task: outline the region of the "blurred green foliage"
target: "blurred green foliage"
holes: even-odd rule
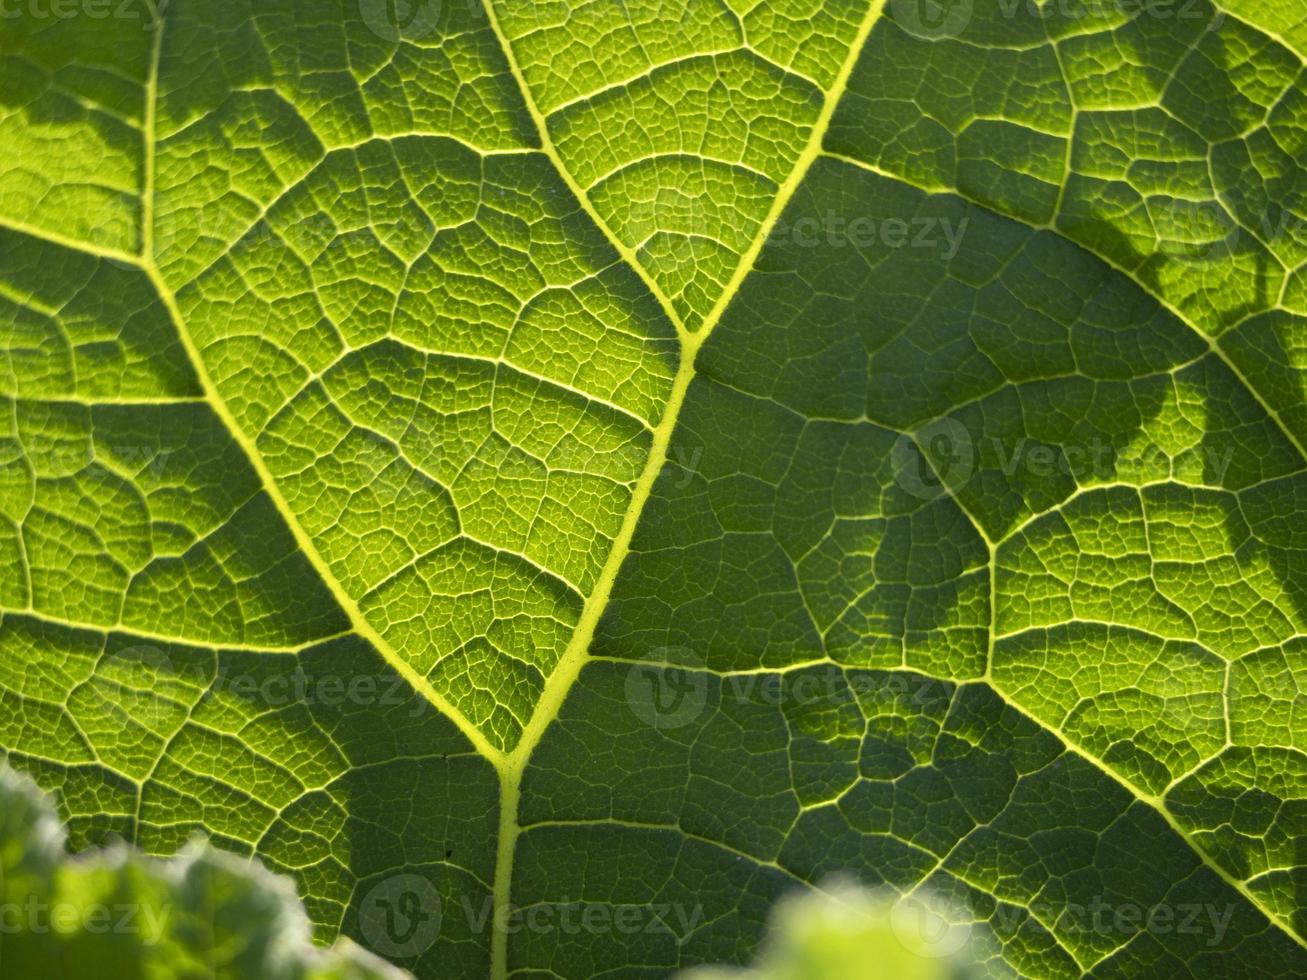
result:
[[[50,802],[26,777],[0,765],[0,977],[118,980],[393,980],[408,976],[344,940],[328,951],[312,947],[308,920],[290,881],[273,874],[256,864],[196,842],[168,861],[147,857],[123,844],[76,856],[67,854],[64,831]]]

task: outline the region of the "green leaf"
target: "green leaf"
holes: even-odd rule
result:
[[[64,0],[18,7],[0,32],[0,685],[0,750],[57,798],[74,849],[120,835],[152,853],[173,854],[195,833],[295,878],[319,939],[350,936],[422,976],[662,975],[700,963],[749,963],[773,901],[836,874],[946,903],[987,970],[1030,976],[1298,976],[1307,973],[1307,758],[1307,23],[1292,0],[1025,3],[1021,0],[515,3]]]

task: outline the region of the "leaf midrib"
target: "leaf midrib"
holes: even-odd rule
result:
[[[538,131],[544,152],[588,215],[633,272],[641,278],[675,327],[680,344],[679,362],[669,398],[654,435],[646,465],[634,488],[620,529],[566,651],[548,680],[516,745],[509,753],[500,749],[393,650],[348,595],[286,501],[256,446],[243,432],[209,374],[172,289],[158,267],[153,251],[153,213],[158,79],[166,17],[156,19],[147,78],[145,122],[142,135],[145,162],[142,192],[142,254],[111,256],[139,266],[159,294],[200,383],[205,398],[259,476],[262,485],[302,551],[350,621],[355,632],[369,642],[394,670],[454,724],[497,772],[501,784],[499,828],[492,908],[506,908],[510,902],[513,859],[521,829],[517,819],[521,780],[531,753],[560,710],[586,659],[588,648],[655,482],[666,463],[668,446],[695,371],[695,358],[755,262],[773,226],[821,152],[821,144],[868,37],[883,9],[886,0],[872,0],[799,158],[710,313],[697,331],[691,334],[637,258],[614,234],[564,165],[552,144],[546,123],[526,85],[490,0],[485,0],[486,13]],[[492,933],[491,972],[494,977],[507,977],[507,932],[497,926]],[[65,244],[88,252],[87,246],[69,241]]]
[[[822,142],[866,42],[887,0],[872,0],[812,128],[809,138],[788,179],[779,189],[767,215],[713,307],[697,331],[689,333],[667,299],[630,250],[625,248],[576,182],[553,147],[545,119],[536,104],[494,10],[494,0],[484,0],[487,15],[541,138],[542,148],[583,207],[659,301],[676,328],[680,343],[678,367],[667,404],[655,432],[645,468],[635,485],[623,521],[595,587],[587,601],[567,649],[549,678],[515,749],[498,768],[501,784],[500,813],[492,909],[508,909],[511,901],[512,874],[516,844],[522,830],[518,817],[521,781],[532,752],[558,714],[587,657],[592,637],[607,604],[619,571],[629,552],[631,539],[659,474],[665,466],[670,440],[695,371],[696,354],[713,331],[742,281],[748,275],[777,221],[821,152]],[[493,980],[508,978],[508,931],[497,927],[492,932],[491,973]]]

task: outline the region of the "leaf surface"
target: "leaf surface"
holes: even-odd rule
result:
[[[1,35],[0,304],[3,455],[0,459],[0,747],[58,797],[78,846],[118,832],[156,853],[176,850],[193,830],[296,876],[321,936],[364,936],[368,897],[399,872],[430,881],[444,913],[434,942],[388,953],[419,975],[662,973],[700,962],[747,962],[775,897],[838,871],[950,901],[992,969],[1034,976],[1298,976],[1307,969],[1300,828],[1307,812],[1302,683],[1307,645],[1306,24],[1290,2],[1126,5],[852,2],[416,5],[397,21],[388,3],[174,2],[106,18],[17,16]],[[565,909],[604,909],[608,929],[510,928],[485,909]]]

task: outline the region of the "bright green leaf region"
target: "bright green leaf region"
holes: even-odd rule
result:
[[[754,963],[775,900],[843,875],[886,893],[941,902],[989,976],[1307,977],[1307,18],[1300,0],[677,0],[423,0],[23,1],[0,21],[0,751],[56,799],[74,850],[116,838],[166,856],[197,835],[294,878],[321,942],[345,935],[422,977],[662,977],[697,965]],[[0,935],[0,975],[20,970]]]

